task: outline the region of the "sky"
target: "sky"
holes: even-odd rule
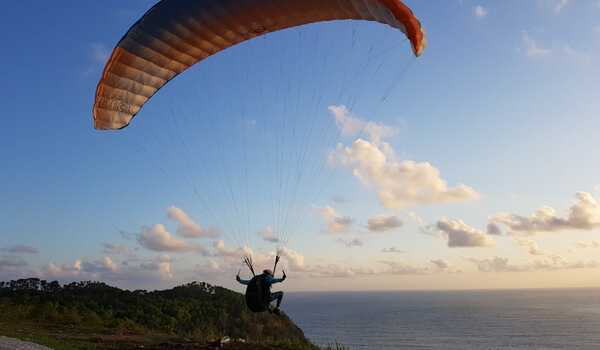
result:
[[[155,2],[146,0],[116,1],[95,2],[64,1],[59,4],[31,1],[9,2],[0,16],[2,82],[0,89],[3,127],[0,133],[0,280],[32,276],[63,281],[98,279],[125,288],[158,289],[198,280],[242,290],[234,281],[235,274],[250,275],[240,262],[243,255],[252,253],[257,269],[270,267],[277,250],[288,275],[286,291],[600,287],[600,159],[594,155],[600,147],[600,101],[597,90],[600,74],[600,2],[567,0],[491,1],[406,1],[425,27],[429,45],[421,57],[414,58],[404,34],[380,24],[348,21],[316,24],[273,33],[238,45],[203,61],[169,83],[145,107],[129,128],[114,133],[93,130],[91,113],[96,85],[113,47],[132,24]]]

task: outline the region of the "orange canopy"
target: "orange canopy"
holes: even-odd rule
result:
[[[420,55],[426,44],[425,36],[420,24],[410,9],[399,0],[161,0],[133,25],[117,45],[105,67],[97,89],[93,112],[95,129],[110,130],[121,129],[127,126],[148,100],[169,81],[193,65],[214,54],[239,43],[267,33],[311,23],[335,20],[370,20],[389,25],[405,33],[411,43],[415,55]]]

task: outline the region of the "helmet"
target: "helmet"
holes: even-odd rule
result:
[[[263,273],[271,276],[273,275],[273,272],[269,269],[265,269],[264,271],[263,269]]]

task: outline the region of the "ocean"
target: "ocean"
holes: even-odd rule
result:
[[[467,350],[476,349],[495,350],[540,349],[600,350],[600,289],[571,289],[567,290],[442,291],[311,293],[287,293],[284,308],[288,315],[305,331],[306,336],[319,346],[338,342],[352,349],[422,349]]]

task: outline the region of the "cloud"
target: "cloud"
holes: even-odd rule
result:
[[[177,234],[187,238],[214,238],[219,236],[219,232],[214,229],[207,229],[203,228],[193,220],[189,216],[189,215],[179,208],[172,205],[167,211],[168,218],[177,222],[178,223]]]
[[[380,274],[403,275],[420,275],[430,273],[431,269],[428,267],[413,266],[401,262],[393,261],[387,261],[379,261],[379,263],[386,265],[390,268],[379,273]]]
[[[0,252],[3,252],[13,254],[39,254],[39,250],[36,248],[31,246],[25,245],[15,245],[13,246],[12,246],[0,249]]]
[[[565,230],[591,230],[600,228],[600,205],[592,194],[584,192],[579,192],[575,195],[576,199],[575,202],[570,208],[567,217],[560,217],[553,208],[546,206],[541,208],[536,211],[529,217],[506,213],[501,213],[494,216],[489,220],[496,224],[500,224],[505,226],[514,233],[521,233],[532,234],[540,232],[553,232]]]
[[[109,243],[104,243],[102,244],[103,248],[103,253],[109,255],[116,255],[133,256],[135,253],[128,246]]]
[[[73,278],[80,278],[89,279],[101,276],[107,277],[107,275],[113,275],[119,272],[119,266],[109,257],[104,257],[101,259],[92,261],[82,260],[77,260],[72,264],[57,265],[51,262],[45,269],[45,275],[60,279]]]
[[[402,250],[401,250],[396,247],[391,247],[387,248],[384,248],[380,251],[383,253],[387,253],[402,254],[406,252]]]
[[[100,259],[91,261],[85,260],[77,260],[71,264],[65,264],[59,265],[51,263],[44,267],[38,273],[40,277],[56,279],[66,282],[77,280],[99,280],[114,284],[125,284],[131,288],[140,288],[143,284],[156,289],[156,283],[164,280],[168,280],[173,277],[172,266],[172,260],[168,255],[163,255],[156,258],[144,261],[138,264],[131,264],[126,261],[119,263],[108,257],[104,257]]]
[[[218,240],[213,243],[213,247],[215,252],[212,256],[228,257],[232,257],[238,259],[240,259],[245,256],[252,256],[253,254],[252,250],[249,247],[231,249],[226,247],[226,243],[222,240]]]
[[[259,231],[258,234],[263,240],[272,243],[281,243],[281,241],[279,237],[274,233],[272,228],[273,227],[269,226],[264,229]]]
[[[343,105],[333,105],[328,107],[329,110],[333,116],[340,131],[343,136],[355,136],[359,134],[363,134],[367,135],[368,139],[378,144],[382,140],[393,136],[398,133],[398,129],[378,123],[363,120],[355,116]]]
[[[356,139],[350,147],[346,147],[341,144],[329,155],[329,164],[342,166],[352,170],[352,174],[365,185],[374,187],[384,208],[399,209],[419,204],[425,204],[458,202],[478,198],[478,193],[468,186],[460,185],[454,188],[448,188],[447,184],[440,176],[439,170],[427,162],[419,163],[412,161],[402,161],[398,160],[391,145],[382,141],[398,133],[397,129],[381,124],[365,121],[352,115],[345,106],[329,106],[331,111],[342,134],[347,135],[356,135],[361,129],[369,141],[361,138]]]
[[[484,259],[468,258],[467,260],[472,263],[476,265],[479,271],[484,272],[512,272],[523,271],[524,269],[520,267],[513,265],[509,264],[508,258],[497,257]]]
[[[12,256],[0,256],[0,272],[9,272],[28,266],[27,262],[21,258]]]
[[[568,0],[557,0],[555,4],[553,9],[556,14],[558,14],[572,1]]]
[[[469,226],[461,220],[446,219],[445,218],[438,221],[434,227],[444,236],[445,236],[448,242],[448,247],[487,247],[495,245],[494,240],[484,232]]]
[[[566,43],[563,47],[563,52],[566,56],[568,58],[579,64],[588,64],[592,62],[592,58],[590,54],[580,51],[574,48],[567,44]]]
[[[71,265],[65,264],[61,265],[57,265],[51,262],[43,269],[42,275],[60,279],[71,278],[77,277],[80,273],[82,268],[82,260],[77,260]]]
[[[226,269],[214,259],[209,259],[209,260],[202,264],[197,264],[195,268],[195,271],[201,274],[211,276],[215,275],[219,275],[226,271]]]
[[[522,32],[522,38],[523,48],[525,53],[527,57],[532,57],[530,58],[546,56],[551,53],[551,50],[543,47],[533,38],[526,32]]]
[[[349,230],[353,223],[353,219],[347,216],[340,216],[334,208],[328,206],[323,208],[319,208],[319,211],[326,225],[324,231],[328,233],[334,234],[339,233],[344,233]]]
[[[407,214],[409,218],[410,218],[416,223],[421,226],[425,225],[425,220],[420,217],[417,213],[413,212],[410,212]]]
[[[292,270],[297,271],[301,271],[305,269],[305,257],[300,253],[294,250],[284,247],[279,249],[277,253],[284,261]],[[274,257],[271,257],[271,260],[274,260]]]
[[[442,259],[435,259],[429,261],[437,268],[441,270],[444,270],[449,268],[449,266],[448,262]]]
[[[500,227],[500,226],[495,223],[491,222],[493,223],[488,223],[486,230],[487,234],[492,235],[502,235],[502,231]]]
[[[110,51],[107,46],[101,43],[92,43],[90,46],[90,56],[93,62],[97,63],[98,64],[105,64],[108,59],[110,55]]]
[[[176,252],[180,253],[185,252],[196,252],[205,254],[206,250],[200,245],[194,245],[178,239],[172,236],[170,232],[168,232],[165,226],[161,224],[157,224],[151,227],[146,227],[142,229],[142,231],[138,236],[138,241],[140,245],[147,249],[159,252]]]
[[[600,248],[600,241],[592,240],[592,241],[585,242],[587,241],[578,241],[575,245],[579,248],[585,249],[586,248]]]
[[[348,199],[340,195],[335,195],[332,197],[332,201],[337,204],[339,204],[348,203],[349,201]]]
[[[366,185],[374,187],[383,206],[390,209],[400,209],[420,204],[427,204],[460,202],[478,198],[478,193],[473,189],[463,184],[453,188],[448,187],[446,181],[441,178],[439,170],[427,162],[419,163],[412,161],[400,161],[395,158],[393,151],[389,145],[385,143],[380,146],[362,139],[357,139],[350,148],[339,145],[337,149],[330,157],[330,162],[350,168],[353,175]]]
[[[77,266],[77,270],[93,274],[104,273],[117,272],[118,268],[114,261],[109,257],[104,257],[103,259],[91,262],[87,261],[81,261]]]
[[[536,242],[534,240],[521,238],[516,238],[515,240],[519,245],[527,248],[530,255],[547,255],[548,253],[547,251],[540,249]]]
[[[473,14],[476,18],[481,19],[485,18],[488,14],[488,10],[482,6],[480,5],[478,5],[473,8]]]
[[[173,259],[168,255],[161,255],[153,260],[140,265],[140,268],[144,270],[157,272],[161,279],[166,280],[172,279],[174,277],[172,269],[172,265]]]
[[[600,262],[593,260],[572,262],[561,256],[556,254],[552,254],[539,259],[520,265],[510,264],[508,258],[498,257],[482,259],[470,258],[466,260],[476,265],[479,271],[484,272],[512,272],[535,271],[550,271],[576,269],[594,269],[600,267]]]
[[[359,239],[346,240],[344,239],[338,239],[337,242],[342,244],[349,248],[354,247],[359,247],[364,245],[364,243]]]
[[[325,265],[315,265],[304,271],[309,273],[311,277],[320,278],[347,278],[359,276],[372,275],[376,274],[376,271],[374,269],[366,268],[348,267],[335,264],[329,264]]]
[[[396,216],[388,216],[380,215],[368,219],[368,224],[367,226],[369,231],[374,232],[384,232],[392,230],[401,227],[404,223]]]
[[[110,55],[110,51],[107,46],[101,43],[92,43],[88,49],[88,62],[87,67],[83,72],[83,76],[88,76],[95,72],[100,71],[107,61]]]

